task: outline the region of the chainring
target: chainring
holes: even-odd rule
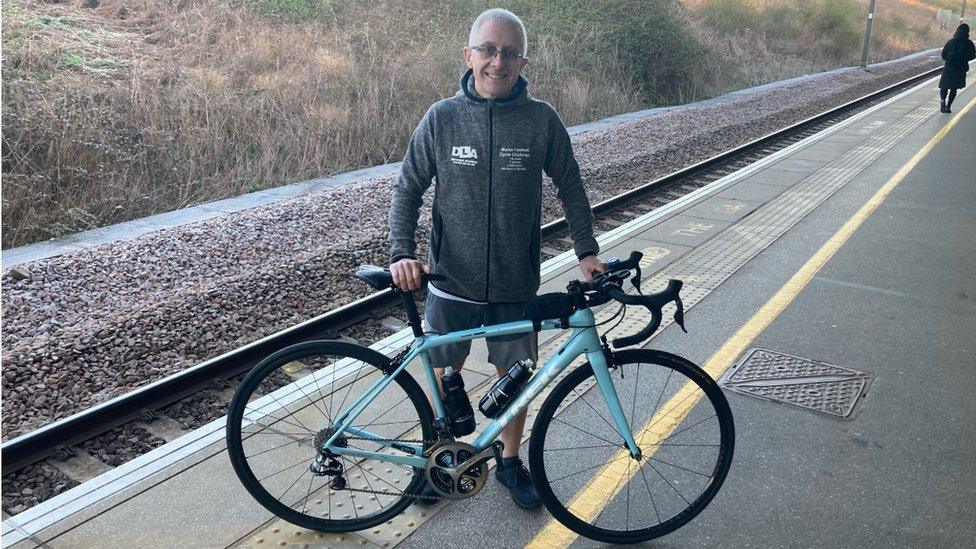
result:
[[[460,442],[444,441],[438,443],[429,450],[429,458],[425,473],[428,481],[435,491],[445,498],[452,499],[462,499],[474,496],[484,487],[487,479],[488,467],[485,461],[471,467],[464,471],[457,469],[459,465],[478,453],[476,448],[468,444]]]

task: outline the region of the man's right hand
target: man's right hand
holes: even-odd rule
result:
[[[419,289],[421,285],[421,273],[429,274],[431,271],[431,267],[417,260],[408,258],[404,258],[397,261],[389,266],[394,282],[399,289],[403,291],[413,291]]]

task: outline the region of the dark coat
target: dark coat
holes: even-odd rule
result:
[[[942,57],[946,62],[940,79],[939,88],[946,89],[960,89],[966,86],[965,76],[970,67],[968,61],[976,59],[976,46],[968,37],[968,33],[957,32],[945,45],[942,51]]]
[[[435,103],[423,118],[410,141],[393,193],[389,217],[391,263],[405,257],[415,258],[415,234],[425,191],[434,184],[429,256],[433,270],[447,279],[436,283],[437,289],[466,299],[494,303],[524,302],[535,296],[540,284],[541,207],[543,192],[543,172],[551,177],[569,225],[577,258],[598,254],[599,246],[593,231],[593,218],[569,135],[553,107],[528,95],[526,78],[520,76],[510,98],[489,100],[476,95],[472,70],[468,70],[459,82],[460,88],[455,96]]]

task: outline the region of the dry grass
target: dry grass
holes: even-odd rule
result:
[[[94,10],[72,5],[13,0],[4,3],[3,208],[3,247],[7,247],[299,180],[400,160],[405,142],[429,104],[454,92],[463,67],[459,54],[467,31],[421,1],[385,2],[380,10],[373,2],[349,2],[343,14],[344,21],[367,21],[360,25],[341,24],[324,17],[298,23],[267,17],[245,7],[202,1],[104,0]],[[535,50],[540,71],[529,70],[534,93],[555,103],[570,124],[638,107],[639,98],[613,70],[612,62],[604,74],[574,74],[565,49],[540,39]],[[567,78],[571,86],[554,85]]]
[[[464,68],[459,54],[471,19],[484,5],[456,0],[436,4],[419,0],[282,0],[275,6],[317,6],[314,16],[274,18],[259,11],[271,0],[80,0],[60,4],[29,0],[8,0],[3,3],[3,248],[9,247],[278,185],[401,159],[404,144],[429,104],[453,93]],[[606,22],[586,19],[563,26],[563,34],[551,35],[540,17],[527,23],[532,34],[527,71],[533,94],[554,104],[568,125],[651,106],[630,65],[603,39]],[[655,94],[659,104],[682,102],[823,67],[823,61],[781,53],[787,47],[752,38],[724,37],[705,29],[701,31],[721,60],[702,59],[703,70],[665,95]],[[893,49],[914,48],[914,43],[892,40]],[[518,10],[522,0],[501,3]],[[654,0],[654,5],[667,7],[672,0]]]
[[[803,4],[790,0],[684,0],[696,29],[710,48],[721,60],[720,66],[728,80],[714,83],[713,91],[717,93],[839,67],[855,65],[860,61],[867,0],[813,0]],[[942,44],[943,39],[934,32],[936,25],[932,5],[914,0],[894,0],[877,6],[869,63],[883,61]],[[717,6],[725,8],[717,22],[708,19],[708,10]],[[829,14],[847,13],[843,25],[835,26],[838,21]],[[818,4],[830,7],[825,16],[817,16]]]

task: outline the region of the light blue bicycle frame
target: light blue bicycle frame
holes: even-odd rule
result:
[[[324,447],[336,454],[376,459],[419,468],[426,468],[427,460],[420,445],[401,443],[352,426],[353,422],[396,376],[401,374],[408,363],[420,356],[437,417],[446,418],[447,414],[427,351],[441,345],[489,337],[528,333],[534,329],[530,319],[438,335],[416,337],[408,353],[393,372],[382,376],[345,410],[336,417],[334,423],[339,425],[335,433],[325,442]],[[542,390],[579,356],[584,354],[591,365],[599,388],[613,417],[618,433],[633,456],[639,459],[641,454],[622,410],[601,345],[592,311],[588,308],[577,311],[568,318],[572,335],[534,374],[516,398],[471,444],[479,451],[484,450],[495,440],[507,424],[540,394]],[[400,455],[333,446],[336,439],[344,432],[380,443],[400,451],[408,455]],[[561,329],[560,321],[554,319],[541,322],[541,330]]]

